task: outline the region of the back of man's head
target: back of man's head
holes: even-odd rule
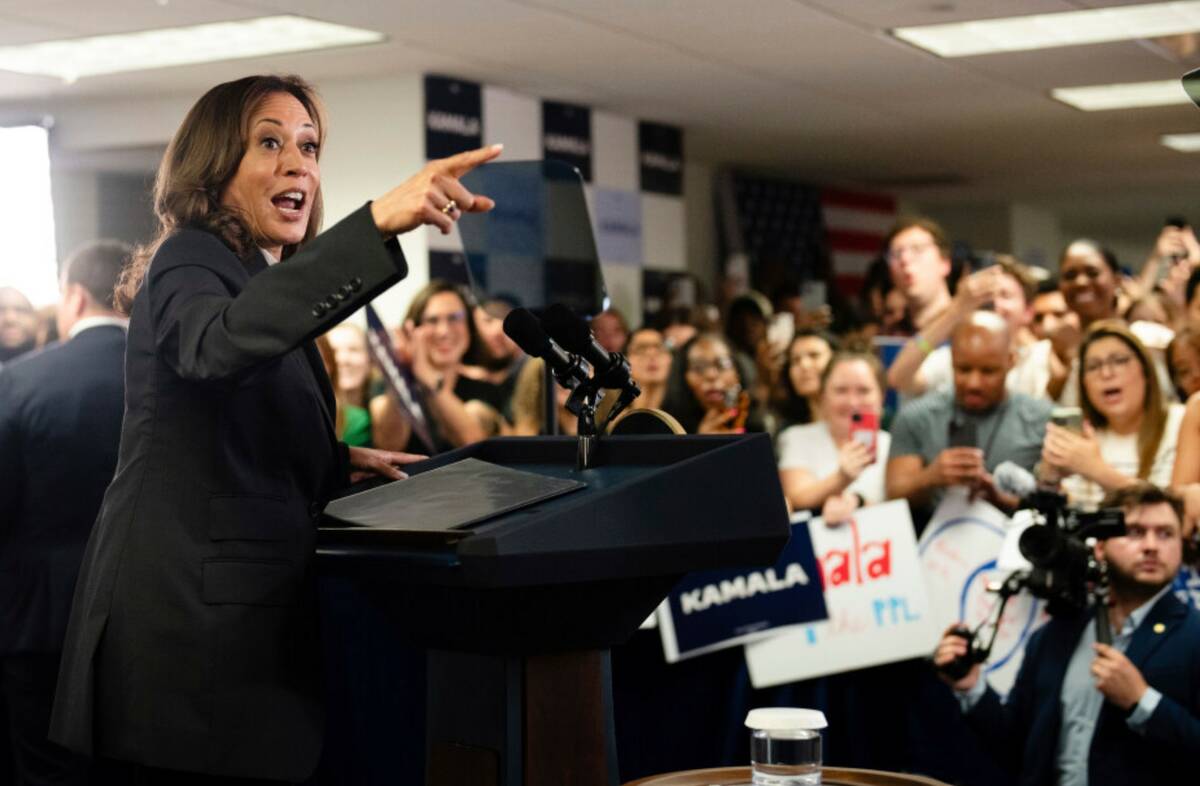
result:
[[[101,312],[114,312],[114,291],[122,269],[132,252],[131,246],[120,241],[105,239],[87,243],[73,251],[63,263],[62,278],[64,285],[79,284],[91,299],[90,310]]]
[[[1006,394],[1005,385],[1007,374],[1013,363],[1009,324],[994,312],[978,311],[973,313],[957,327],[952,338],[951,348],[957,403],[968,412],[981,412],[990,410],[1004,400]]]

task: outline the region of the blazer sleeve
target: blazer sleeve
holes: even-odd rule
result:
[[[22,467],[23,448],[21,442],[21,431],[18,421],[18,413],[13,390],[12,372],[0,372],[0,537],[4,536],[10,528],[11,521],[18,511],[21,497],[23,472]]]
[[[384,240],[373,223],[369,203],[311,241],[291,257],[251,278],[236,296],[227,284],[242,263],[216,236],[197,230],[184,230],[165,242],[151,265],[146,286],[158,355],[182,378],[201,381],[227,379],[281,355],[329,329],[406,275],[407,265],[396,239]]]
[[[1023,759],[1025,743],[1032,721],[1033,704],[1038,699],[1035,695],[1035,672],[1043,647],[1045,628],[1035,633],[1029,641],[1016,679],[1006,700],[1002,702],[996,692],[989,687],[985,694],[966,716],[969,724],[1000,766],[1015,772]]]
[[[1190,710],[1170,697],[1164,695],[1155,710],[1143,727],[1145,737],[1175,749],[1180,752],[1200,751],[1200,718]]]

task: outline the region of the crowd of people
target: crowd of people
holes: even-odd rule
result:
[[[1037,691],[1047,677],[1023,672],[1010,705],[1000,705],[976,671],[950,683],[971,721],[1003,737],[1023,772],[1058,773],[1061,783],[1087,783],[1088,752],[1103,738],[1133,756],[1171,762],[1200,741],[1200,623],[1194,610],[1149,608],[1163,598],[1181,566],[1196,559],[1196,521],[1200,516],[1200,389],[1200,245],[1190,227],[1166,226],[1138,274],[1130,273],[1099,242],[1080,238],[1065,246],[1055,275],[1005,254],[953,259],[948,235],[932,220],[917,217],[896,223],[849,314],[806,308],[796,286],[782,287],[771,299],[751,290],[722,303],[670,303],[660,319],[634,328],[615,308],[593,317],[592,331],[605,350],[624,353],[642,393],[633,407],[661,409],[691,434],[769,433],[774,440],[782,489],[790,509],[819,515],[826,526],[840,526],[860,508],[892,499],[907,499],[919,535],[949,487],[961,486],[1008,514],[1019,507],[1021,492],[1003,479],[1017,472],[1039,484],[1061,488],[1072,505],[1092,509],[1104,504],[1125,508],[1131,533],[1107,548],[1121,605],[1115,621],[1125,644],[1079,655],[1072,640],[1054,644],[1074,693],[1063,692],[1064,711],[1097,737],[1071,726],[1048,752],[1027,740],[1029,724],[1058,722]],[[391,351],[414,385],[406,402],[373,361],[369,333],[352,320],[337,325],[316,340],[336,401],[336,436],[349,446],[433,455],[498,435],[546,434],[543,361],[526,357],[501,329],[505,314],[517,304],[504,296],[480,300],[465,286],[435,279],[418,292],[391,334]],[[71,257],[55,324],[48,323],[16,289],[0,288],[0,378],[0,407],[11,406],[20,368],[35,368],[55,334],[71,345],[82,331],[121,323],[110,293],[126,249],[103,243]],[[1121,652],[1142,628],[1169,620],[1181,627],[1188,665],[1174,665],[1180,684],[1157,683]],[[564,390],[556,386],[557,433],[576,433]],[[36,734],[10,705],[10,728],[17,750]],[[935,663],[962,654],[963,640],[950,633],[938,646]],[[1107,767],[1124,773],[1131,762],[1109,751]],[[1054,671],[1040,641],[1036,669]],[[429,428],[414,428],[413,409],[423,412]]]

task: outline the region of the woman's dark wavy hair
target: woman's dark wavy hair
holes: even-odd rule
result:
[[[472,312],[475,305],[475,298],[467,288],[459,284],[443,279],[431,279],[413,298],[404,317],[405,322],[411,321],[414,326],[420,325],[431,298],[438,294],[447,293],[455,294],[462,302],[466,316],[466,325],[468,333],[468,345],[463,358],[460,363],[466,365],[477,365],[484,354],[481,340],[478,335]]]
[[[791,351],[796,342],[802,339],[815,338],[822,340],[830,350],[831,357],[840,350],[840,342],[831,334],[823,330],[808,329],[797,331],[785,350],[784,362],[780,372],[779,381],[772,393],[772,405],[780,420],[780,427],[810,423],[813,419],[813,413],[808,399],[797,392],[792,384],[790,376],[791,364]]]
[[[204,94],[191,108],[169,144],[158,170],[154,191],[154,210],[160,226],[154,239],[135,250],[115,289],[116,308],[128,314],[155,253],[165,240],[184,227],[206,229],[222,240],[239,258],[247,258],[261,234],[253,224],[253,217],[221,203],[222,193],[237,171],[248,144],[251,116],[267,97],[283,92],[296,98],[312,118],[318,132],[318,155],[325,138],[324,110],[313,88],[300,77],[289,75],[259,75],[217,85]],[[302,243],[317,235],[322,221],[322,201],[319,187],[312,196],[309,220]],[[293,254],[299,245],[284,246],[282,257]]]

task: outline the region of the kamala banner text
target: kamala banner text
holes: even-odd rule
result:
[[[778,561],[772,567],[731,569],[688,574],[671,592],[658,609],[658,620],[666,661],[672,662],[734,646],[768,635],[775,628],[826,618],[826,610],[812,544],[805,526],[792,528],[792,535]]]
[[[922,578],[909,506],[906,501],[893,501],[861,509],[849,523],[829,528],[820,518],[793,525],[793,534],[807,526],[820,567],[828,613],[827,621],[790,628],[744,647],[751,680],[756,689],[928,655],[936,645],[939,631],[931,618],[925,584]]]

